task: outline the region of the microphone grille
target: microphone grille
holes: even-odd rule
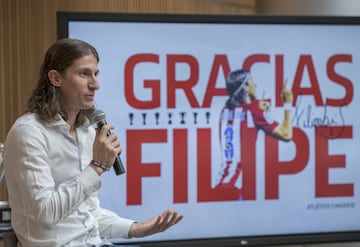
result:
[[[102,110],[96,109],[95,109],[92,116],[92,123],[97,123],[97,122],[105,120],[106,117],[105,114]]]

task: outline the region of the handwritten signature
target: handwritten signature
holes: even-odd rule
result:
[[[345,120],[342,113],[342,107],[338,107],[338,112],[336,112],[331,115],[328,112],[328,106],[324,105],[323,110],[320,115],[316,111],[317,115],[314,116],[313,106],[309,104],[304,108],[300,109],[297,105],[294,114],[294,118],[293,120],[295,125],[299,127],[308,128],[312,128],[318,126],[333,126],[337,125],[338,126],[340,125],[344,126],[345,124]]]

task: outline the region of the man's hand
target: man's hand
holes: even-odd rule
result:
[[[291,90],[287,88],[287,81],[285,81],[283,88],[282,95],[283,103],[288,103],[292,104],[293,100],[293,94]]]
[[[168,209],[160,215],[152,217],[141,223],[133,223],[130,228],[129,233],[129,237],[131,238],[135,237],[138,238],[148,236],[157,233],[166,231],[169,228],[176,224],[183,219],[183,215],[179,215],[177,214],[179,213],[174,210],[170,209]]]
[[[116,157],[121,151],[121,146],[117,136],[115,133],[110,133],[112,134],[108,136],[110,129],[114,129],[112,125],[105,125],[100,129],[96,129],[96,136],[93,145],[93,160],[106,166],[111,167],[114,163]],[[92,164],[89,164],[94,168],[96,172],[100,175],[104,172],[101,168],[97,167]]]

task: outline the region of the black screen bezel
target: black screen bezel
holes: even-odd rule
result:
[[[69,23],[75,21],[88,22],[121,22],[166,23],[209,23],[232,24],[269,24],[312,25],[360,25],[360,17],[352,16],[291,16],[281,15],[277,16],[271,15],[211,15],[189,14],[149,14],[127,13],[95,12],[82,12],[60,11],[57,14],[57,39],[68,38],[69,34]],[[351,242],[360,241],[360,228],[359,231],[329,232],[318,232],[302,234],[294,234],[255,236],[249,236],[230,238],[194,239],[170,241],[144,242],[140,241],[129,243],[125,245],[134,245],[158,247],[172,246],[212,246],[216,247],[247,246],[290,245],[294,244],[329,243]]]

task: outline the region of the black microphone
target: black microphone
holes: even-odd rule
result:
[[[93,113],[92,120],[92,124],[96,124],[97,128],[101,129],[103,126],[107,124],[106,119],[105,113],[101,110],[96,109]],[[116,175],[120,175],[124,173],[125,173],[125,169],[119,155],[117,155],[115,161],[113,165]],[[109,136],[111,133],[110,129],[107,134]]]

